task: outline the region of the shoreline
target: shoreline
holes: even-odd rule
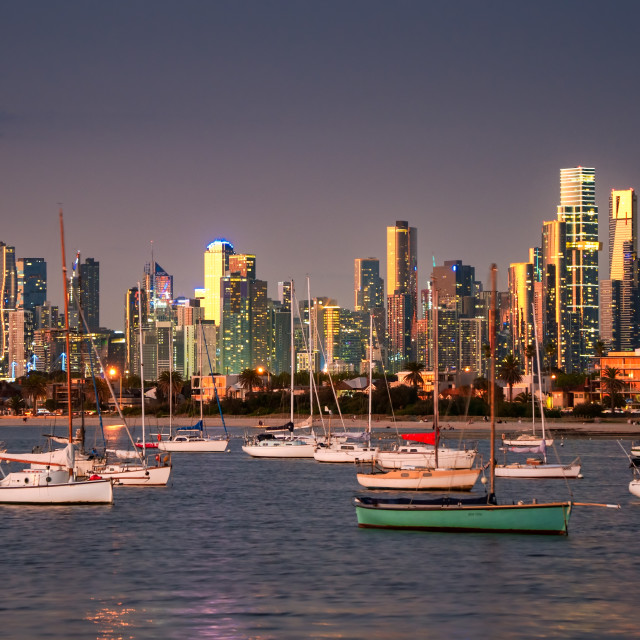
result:
[[[640,425],[631,423],[625,418],[616,419],[607,418],[597,422],[585,422],[562,420],[551,420],[546,422],[546,429],[558,436],[622,437],[637,437],[640,441]],[[453,434],[471,437],[486,437],[490,429],[490,424],[477,417],[465,420],[441,420],[440,424],[443,435]],[[400,431],[398,432],[427,431],[433,429],[431,421],[409,420],[394,420],[390,417],[376,416],[372,421],[372,430],[376,432]],[[229,427],[256,430],[268,426],[280,426],[288,422],[289,416],[279,416],[266,417],[250,416],[225,416],[225,424]],[[43,417],[27,417],[26,423],[22,416],[0,416],[0,426],[68,427],[68,420],[66,416]],[[520,432],[528,432],[531,428],[531,422],[514,419],[500,419],[496,424],[496,434]],[[366,430],[368,423],[367,417],[344,417],[343,421],[345,430]],[[169,428],[169,418],[151,416],[146,419],[146,425],[150,432],[159,427]],[[195,424],[199,419],[181,416],[172,418],[173,427],[185,427]],[[204,419],[207,428],[222,428],[222,422],[219,416],[209,416]],[[122,421],[119,417],[110,415],[102,418],[104,427],[121,425]],[[92,427],[99,426],[99,419],[95,416],[85,416],[85,426]],[[132,427],[138,427],[141,423],[141,416],[127,416],[127,424]],[[342,430],[342,422],[334,418],[332,422],[332,429]],[[323,423],[317,416],[313,423],[314,429],[323,429]],[[73,423],[74,430],[81,425],[80,418],[75,417]],[[324,428],[328,429],[328,420],[324,418]],[[536,422],[536,430],[540,431],[540,422]]]

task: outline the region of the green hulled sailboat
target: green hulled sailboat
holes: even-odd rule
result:
[[[494,493],[495,443],[495,352],[496,296],[496,266],[492,264],[492,298],[490,312],[491,381],[490,389],[491,413],[490,491],[486,496],[458,498],[446,496],[435,499],[383,498],[360,496],[355,497],[356,514],[359,527],[435,531],[517,533],[563,535],[568,534],[568,524],[573,504],[572,502],[531,503],[499,504]]]

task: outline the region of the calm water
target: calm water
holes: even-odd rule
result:
[[[5,588],[0,602],[2,637],[22,640],[50,638],[79,639],[281,639],[326,638],[356,639],[595,638],[638,637],[640,503],[626,489],[631,476],[627,461],[615,440],[568,439],[558,451],[566,463],[577,453],[582,457],[584,478],[570,483],[574,501],[620,503],[622,510],[575,507],[568,538],[507,535],[422,533],[362,530],[357,527],[352,498],[359,488],[351,465],[322,465],[312,460],[253,460],[241,451],[241,439],[234,439],[229,454],[175,454],[171,486],[157,489],[116,488],[113,506],[51,507],[0,506],[1,547],[0,556]],[[498,486],[499,498],[569,498],[565,481],[502,481]],[[0,437],[11,450],[30,450],[46,429],[27,427],[0,427]]]

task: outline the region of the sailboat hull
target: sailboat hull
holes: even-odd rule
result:
[[[140,465],[130,465],[108,464],[103,467],[98,467],[94,468],[94,472],[104,478],[111,479],[116,486],[166,486],[170,476],[172,465],[153,467],[147,467]]]
[[[246,444],[241,447],[243,451],[253,457],[270,458],[313,458],[316,445],[297,440],[292,441],[274,440],[266,440],[255,444]]]
[[[375,459],[383,469],[400,469],[407,466],[430,468],[436,468],[436,457],[433,447],[401,447],[396,451],[380,451]],[[470,469],[473,465],[476,455],[476,450],[463,450],[440,448],[438,452],[438,467],[452,469]]]
[[[476,504],[471,505],[459,504],[444,505],[430,504],[421,504],[415,501],[390,500],[386,501],[363,497],[356,497],[355,502],[358,527],[370,528],[454,532],[482,532],[567,535],[572,503],[523,504],[511,505]]]
[[[470,491],[476,482],[482,469],[416,469],[408,470],[396,470],[387,472],[367,474],[357,473],[357,480],[360,485],[370,489],[411,490],[451,490]]]
[[[636,479],[631,481],[629,485],[629,489],[630,493],[638,497],[640,497],[640,479]]]
[[[228,439],[219,439],[221,440],[203,438],[205,439],[169,440],[161,441],[157,443],[157,448],[162,451],[171,452],[200,452],[204,453],[213,452],[222,452],[226,451],[229,441]]]
[[[516,463],[507,465],[496,465],[495,470],[495,477],[532,479],[533,478],[547,478],[558,479],[565,478],[574,479],[579,477],[581,469],[581,465],[577,463],[573,463],[568,465],[554,464],[537,464]]]
[[[319,447],[315,450],[314,457],[316,461],[327,463],[347,463],[370,462],[374,461],[378,451],[378,447],[370,447],[346,444],[338,444],[337,446]]]
[[[113,500],[113,491],[112,482],[105,479],[89,481],[55,482],[48,482],[47,479],[51,480],[52,471],[28,469],[23,471],[10,473],[0,483],[0,504],[23,504],[46,505],[81,504],[111,504]]]

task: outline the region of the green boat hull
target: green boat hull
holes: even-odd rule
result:
[[[356,498],[355,502],[358,526],[366,528],[398,529],[428,531],[520,533],[533,534],[567,535],[572,502],[538,504],[493,505],[489,504],[466,506],[438,506],[385,504],[378,502],[367,504]]]

